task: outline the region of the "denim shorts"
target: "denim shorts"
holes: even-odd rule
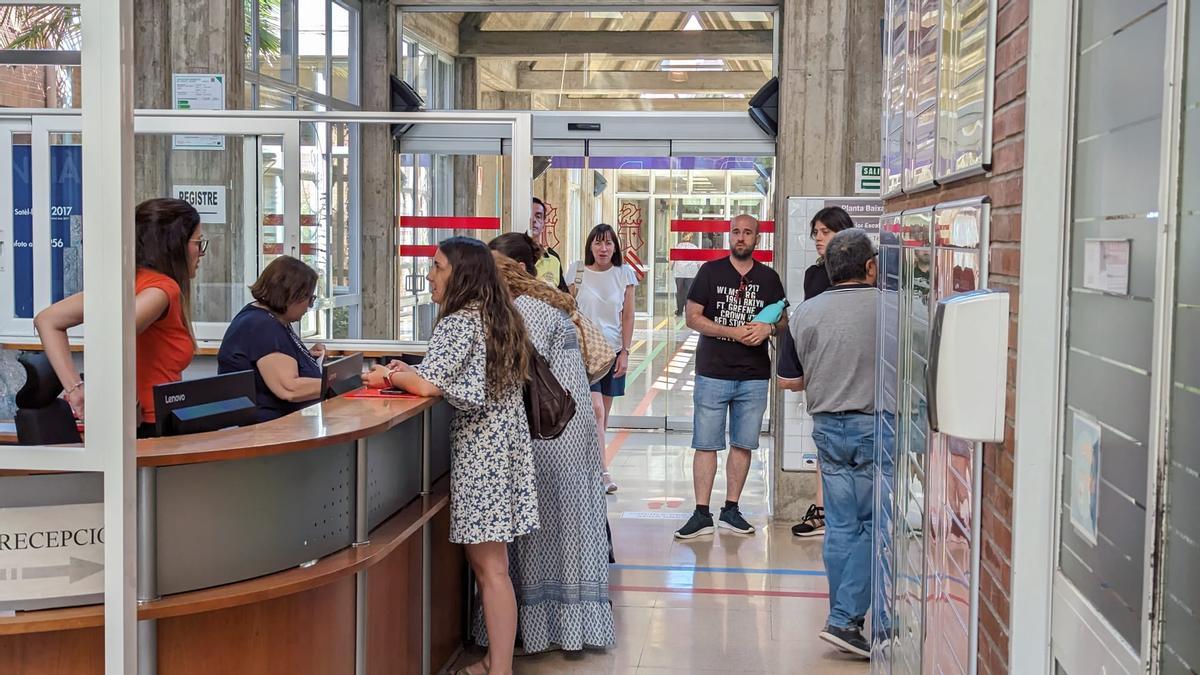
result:
[[[600,393],[604,396],[611,397],[617,397],[624,396],[625,390],[626,374],[619,377],[615,376],[616,363],[615,360],[610,370],[601,380],[590,386],[590,392]]]
[[[696,375],[693,395],[694,411],[694,422],[692,447],[699,451],[718,451],[726,449],[726,418],[730,419],[728,445],[749,450],[758,449],[762,423],[768,400],[769,380],[724,380]]]

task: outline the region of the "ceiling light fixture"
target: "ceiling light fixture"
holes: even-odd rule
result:
[[[680,83],[688,82],[688,73],[684,71],[674,70],[668,72],[668,78],[671,82]]]

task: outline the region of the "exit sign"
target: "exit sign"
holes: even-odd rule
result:
[[[855,194],[879,194],[881,189],[882,168],[880,163],[855,163],[854,190]]]

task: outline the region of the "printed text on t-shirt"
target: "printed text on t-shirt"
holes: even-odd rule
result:
[[[738,327],[750,322],[763,307],[765,303],[757,298],[760,286],[756,283],[746,283],[737,287],[730,287],[722,285],[716,286],[717,296],[725,298],[716,303],[715,314],[713,321],[719,325],[730,327]],[[732,341],[731,339],[722,337],[721,340]]]

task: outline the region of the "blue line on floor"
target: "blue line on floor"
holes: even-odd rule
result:
[[[727,567],[716,567],[677,565],[619,564],[610,564],[610,569],[625,570],[709,573],[760,574],[794,576],[825,576],[825,572],[821,570],[811,570],[767,568]]]

